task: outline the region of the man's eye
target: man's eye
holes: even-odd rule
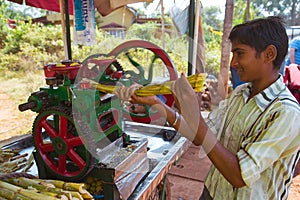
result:
[[[242,56],[244,54],[241,52],[236,52],[238,56]]]

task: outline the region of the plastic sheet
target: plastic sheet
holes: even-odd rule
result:
[[[86,45],[92,45],[96,43],[96,32],[95,15],[94,4],[94,0],[75,0],[74,2],[75,28],[75,32],[74,37],[75,41],[77,44]]]

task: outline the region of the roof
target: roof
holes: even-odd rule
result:
[[[286,28],[287,34],[288,35],[290,39],[294,39],[293,38],[300,35],[300,26],[290,26]]]

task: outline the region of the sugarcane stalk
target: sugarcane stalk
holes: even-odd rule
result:
[[[31,168],[34,163],[34,158],[33,153],[31,153],[26,163],[26,167],[22,170],[22,172],[26,172]]]
[[[4,154],[12,155],[10,154],[14,155],[20,152],[20,149],[0,149],[0,155],[6,155]]]
[[[58,180],[49,180],[33,179],[29,179],[32,183],[44,186],[51,186],[56,188],[57,189],[61,189],[62,191],[70,194],[70,196],[75,197],[81,199],[93,199],[93,197],[85,188],[84,189],[85,185],[84,183],[80,183],[66,182]]]
[[[62,190],[58,188],[57,188],[52,184],[42,184],[43,181],[40,179],[29,179],[24,177],[20,177],[17,179],[8,179],[8,181],[20,186],[25,187],[31,186],[37,189],[42,190],[47,189],[44,191],[50,191],[50,189],[56,189],[60,191]]]
[[[56,186],[50,183],[48,183],[42,180],[38,179],[34,179],[32,180],[37,182],[35,183],[48,187],[53,188],[57,187]],[[60,189],[62,189],[61,187]]]
[[[67,200],[72,199],[71,195],[70,194],[67,196],[64,194],[60,194],[44,191],[39,191],[39,193],[49,196],[59,198],[61,200]]]
[[[66,190],[73,191],[77,191],[81,193],[85,192],[84,185],[85,187],[84,183],[78,183],[66,182],[58,180],[41,180],[41,182],[49,183],[54,185],[55,187],[60,188]]]
[[[0,149],[0,163],[2,163],[9,160],[10,158],[14,156],[20,152],[20,150],[14,149],[16,150],[10,149]]]
[[[23,157],[17,159],[16,160],[10,161],[5,162],[0,165],[0,172],[5,173],[10,173],[22,168],[23,166],[24,168],[26,161],[27,163],[27,159]]]
[[[84,200],[84,199],[79,192],[75,191],[70,191],[70,193],[72,197],[73,198],[71,199],[76,198],[80,200]]]
[[[10,200],[18,200],[16,199],[23,200],[31,200],[31,198],[24,196],[20,194],[16,194],[16,193],[8,189],[4,188],[2,188],[0,186],[0,197]]]
[[[25,153],[23,154],[14,156],[9,160],[11,161],[21,158],[23,158],[27,156],[28,154],[29,153]]]
[[[25,167],[26,165],[26,163],[20,163],[18,164],[14,167],[8,170],[7,173],[15,172],[16,171]]]
[[[60,195],[64,195],[68,197],[70,196],[70,194],[66,192],[62,191],[62,189],[58,188],[53,187],[55,186],[47,186],[40,184],[36,181],[33,179],[31,179],[23,177],[20,177],[16,179],[8,179],[7,182],[8,182],[15,185],[25,188],[31,187],[36,189],[42,192],[46,192],[53,193],[55,194],[50,196],[58,197],[60,198],[59,194]]]
[[[148,85],[140,88],[140,89],[135,90],[135,94],[139,96],[146,96],[162,94],[172,94],[171,87],[171,86],[174,81],[168,81],[161,84]],[[195,75],[188,76],[187,79],[191,86],[194,90],[195,92],[199,92],[203,89],[203,85],[206,77],[206,74],[193,74]]]
[[[36,192],[37,191],[32,190],[28,190],[18,186],[16,186],[12,184],[2,181],[0,181],[0,187],[13,191],[16,194],[20,194],[26,197],[28,197],[32,199],[33,200],[56,200],[59,198],[51,197],[47,196]]]
[[[171,87],[171,86],[174,81],[173,79],[172,81],[168,81],[160,84],[155,84],[144,86],[136,90],[135,89],[135,94],[139,96],[147,96],[163,94],[172,94]],[[196,74],[188,76],[187,79],[190,84],[194,90],[195,92],[199,92],[203,89],[203,85],[207,74],[203,73],[199,73],[201,74]],[[116,91],[121,87],[117,86],[100,84],[94,81],[87,79],[82,80],[90,83],[91,87],[104,93],[112,93]]]
[[[85,193],[81,193],[81,195],[83,198],[84,199],[93,199],[93,197],[87,190]]]
[[[85,188],[84,189],[85,185],[84,183],[80,183],[66,182],[59,180],[49,180],[35,179],[31,179],[31,181],[41,185],[47,186],[52,185],[52,186],[60,189],[64,192],[70,193],[69,194],[73,197],[75,197],[79,199],[93,199],[93,197]]]
[[[9,158],[14,156],[15,154],[12,152],[5,151],[1,150],[3,151],[0,150],[0,162],[5,162],[3,161],[9,160]]]

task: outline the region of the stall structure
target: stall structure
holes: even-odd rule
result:
[[[44,179],[51,179],[64,181],[89,183],[90,178],[94,178],[101,182],[100,190],[91,192],[94,199],[150,199],[157,194],[164,199],[166,189],[165,178],[172,165],[178,161],[191,143],[167,124],[159,114],[147,106],[143,106],[144,113],[136,113],[132,111],[132,105],[121,103],[112,92],[121,84],[129,86],[136,82],[144,86],[172,81],[178,78],[176,68],[167,53],[155,44],[140,40],[135,40],[124,42],[106,54],[97,54],[89,56],[83,61],[72,60],[70,45],[70,32],[66,30],[66,60],[56,63],[51,63],[44,66],[44,72],[46,85],[30,95],[27,102],[18,106],[20,111],[30,110],[37,113],[33,125],[32,134],[25,139],[15,141],[2,146],[1,149],[11,149],[20,148],[34,157],[34,164],[28,171],[31,175]],[[168,106],[173,106],[174,100],[171,93],[157,93]],[[140,63],[140,54],[147,54],[147,62]],[[67,14],[68,12],[68,1],[64,1]],[[190,12],[194,11],[194,2],[192,1]],[[129,63],[135,70],[125,68]],[[68,20],[66,16],[66,29],[69,29]],[[191,41],[189,49],[193,50]],[[144,70],[146,65],[148,70]]]

